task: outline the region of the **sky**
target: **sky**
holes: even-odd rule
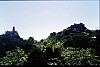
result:
[[[80,23],[80,22],[84,23],[87,28],[92,30],[97,29],[99,29],[99,1],[0,1],[0,35],[5,33],[6,30],[11,31],[13,27],[14,26],[18,32],[20,37],[24,39],[29,39],[27,38],[32,37],[36,40],[39,40],[47,38],[52,32],[56,32],[56,33],[63,30],[72,25],[75,23]]]

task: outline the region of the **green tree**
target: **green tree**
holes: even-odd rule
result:
[[[76,50],[76,48],[68,47],[65,49],[61,50],[61,57],[59,57],[48,59],[48,60],[47,64],[50,65],[64,65],[62,66],[67,65],[100,65],[100,58],[99,60],[100,57],[99,56],[95,56],[93,53],[94,50],[92,48],[82,49],[77,48]]]
[[[1,57],[0,65],[6,66],[11,65],[17,66],[22,65],[26,62],[27,62],[28,54],[24,54],[26,53],[23,51],[24,50],[18,47],[15,47],[17,48],[11,51],[7,51],[6,53],[6,57],[5,55],[2,59]]]

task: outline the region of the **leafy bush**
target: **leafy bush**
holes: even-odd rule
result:
[[[19,47],[15,47],[17,48],[11,51],[7,51],[6,53],[6,57],[5,55],[2,59],[1,57],[0,65],[6,66],[11,65],[17,66],[22,65],[26,62],[27,62],[28,54],[25,54],[25,53],[22,48],[21,50]]]
[[[99,56],[95,56],[93,53],[93,49],[91,48],[84,49],[80,49],[80,50],[75,48],[69,47],[67,48],[62,51],[61,52],[61,57],[59,57],[48,59],[48,63],[46,64],[51,65],[100,65],[100,61]]]

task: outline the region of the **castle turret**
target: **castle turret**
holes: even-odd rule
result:
[[[12,31],[15,32],[15,28],[14,26]]]

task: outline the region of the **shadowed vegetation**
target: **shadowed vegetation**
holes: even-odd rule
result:
[[[33,39],[35,38],[31,37],[30,36],[28,40],[25,40],[18,35],[18,34],[19,33],[15,34],[16,31],[14,29],[13,33],[10,33],[8,32],[9,35],[7,35],[7,33],[0,35],[0,65],[4,66],[8,66],[12,65],[16,66],[25,65],[63,65],[61,66],[70,65],[100,65],[100,34],[100,30],[91,30],[87,29],[83,23],[79,23],[81,24],[76,24],[72,25],[69,27],[57,33],[56,32],[50,33],[50,34],[46,39],[42,39],[39,41]]]

